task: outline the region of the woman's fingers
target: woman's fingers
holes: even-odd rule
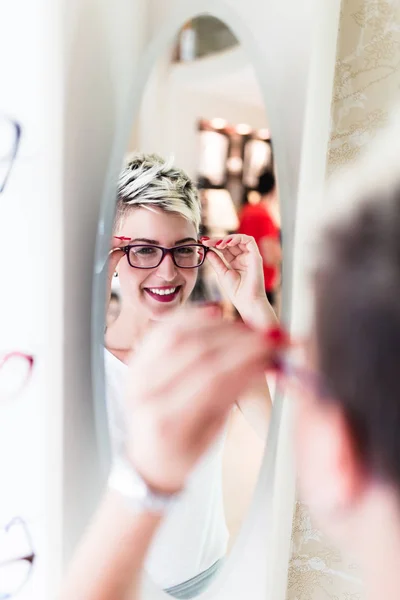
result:
[[[200,241],[203,245],[211,249],[213,249],[221,252],[226,249],[227,246],[229,242],[233,237],[234,236],[227,236],[225,237],[217,238],[219,237],[208,238],[201,238]]]
[[[197,307],[190,310],[180,311],[180,315],[174,315],[168,320],[157,324],[149,334],[142,340],[132,361],[132,367],[138,377],[131,377],[132,386],[136,391],[134,395],[139,399],[143,396],[152,397],[162,388],[166,391],[167,387],[177,374],[191,365],[193,358],[193,354],[197,355],[201,351],[206,351],[213,347],[213,338],[215,334],[215,321],[219,321],[219,312],[215,311],[215,316],[209,317],[210,307]],[[223,333],[228,325],[222,322],[218,332]]]
[[[234,301],[234,296],[240,283],[241,274],[244,269],[242,265],[233,264],[228,264],[228,261],[224,262],[216,253],[208,252],[207,259],[216,274],[221,286],[225,291],[233,303]],[[232,259],[232,263],[234,259]]]
[[[127,452],[134,465],[150,485],[162,491],[173,492],[183,488],[189,474],[204,452],[222,429],[231,408],[249,384],[272,364],[280,337],[276,334],[263,336],[241,325],[207,319],[198,324],[198,310],[189,312],[196,315],[197,319],[188,319],[187,314],[178,316],[167,323],[157,324],[147,337],[146,341],[135,356],[130,366],[127,411],[128,427]]]
[[[107,268],[107,288],[106,311],[107,309],[109,300],[111,295],[112,287],[112,279],[117,266],[124,254],[123,251],[118,248],[113,248],[109,253],[108,263]]]
[[[113,274],[117,265],[123,256],[124,254],[123,250],[122,250],[118,247],[110,250],[109,255],[109,269],[112,273]]]
[[[197,394],[197,386],[191,383],[193,374],[201,371],[205,375],[204,365],[207,364],[212,371],[214,361],[218,359],[218,354],[221,350],[221,341],[215,339],[218,335],[227,344],[233,344],[236,338],[235,334],[229,330],[228,323],[224,323],[221,327],[213,327],[202,329],[198,329],[189,335],[182,335],[179,345],[173,344],[164,352],[160,350],[159,354],[152,353],[151,360],[137,362],[138,373],[136,378],[132,376],[132,383],[138,392],[139,384],[133,380],[140,378],[145,384],[142,389],[140,395],[146,397],[146,401],[155,401],[167,394],[174,394],[174,390],[177,385],[178,380],[189,383],[188,395]],[[147,373],[146,382],[143,377],[142,373]],[[139,351],[143,354],[143,346]],[[175,402],[179,402],[178,397]]]
[[[224,261],[220,255],[214,252],[210,251],[207,255],[207,260],[211,265],[218,277],[222,277],[226,275],[226,274],[230,269],[228,264]]]
[[[215,237],[210,239],[204,238],[200,239],[201,243],[206,246],[211,248],[215,248],[218,250],[223,250],[227,248],[233,248],[241,244],[250,248],[257,248],[256,242],[253,237],[242,234],[234,234],[219,238]]]
[[[107,302],[111,294],[112,284],[112,278],[119,262],[124,255],[124,253],[121,248],[127,245],[131,241],[129,237],[121,236],[113,236],[111,242],[111,248],[108,254],[107,281]]]
[[[188,412],[194,428],[198,419],[212,415],[216,416],[229,409],[239,398],[243,392],[251,383],[256,374],[260,375],[264,372],[269,361],[268,353],[265,342],[259,337],[252,335],[242,336],[238,334],[230,340],[226,338],[231,350],[222,344],[215,348],[213,352],[200,358],[197,368],[193,369],[192,376],[186,380],[180,379],[177,383],[177,397],[181,398],[181,403],[174,402],[177,412]],[[186,394],[181,393],[187,384],[187,390],[189,401],[185,398]]]
[[[176,395],[175,406],[188,397],[196,397],[201,390],[204,381],[214,380],[216,373],[221,373],[251,361],[253,357],[265,357],[265,369],[268,365],[268,341],[242,325],[235,325],[206,318],[199,324],[199,317],[190,320],[186,317],[177,322],[155,328],[140,348],[136,358],[132,362],[133,372],[131,380],[137,400],[155,401],[159,398],[174,395],[174,388],[186,387],[186,393],[181,392]],[[246,356],[242,356],[242,351],[246,352]]]
[[[221,238],[211,238],[201,242],[212,250],[220,252],[224,257],[224,258],[229,264],[242,254],[250,253],[262,259],[256,243],[253,237],[242,234],[235,234]]]

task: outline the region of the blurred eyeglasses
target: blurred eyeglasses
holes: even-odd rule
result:
[[[16,596],[26,584],[31,575],[35,559],[35,555],[29,530],[24,520],[19,517],[14,517],[6,526],[0,530],[0,600],[7,600]]]
[[[5,116],[0,115],[0,194],[4,191],[6,185],[9,177],[17,154],[21,136],[21,126],[15,121]]]
[[[34,363],[34,359],[31,355],[16,351],[0,355],[0,401],[12,399],[16,397],[24,388],[30,379]]]
[[[272,361],[271,370],[275,372],[278,376],[278,383],[295,388],[301,387],[321,397],[329,395],[327,386],[322,376],[316,371],[309,367],[307,363],[305,347],[303,342],[293,342],[286,331],[281,326],[271,328],[266,333],[266,337],[275,347],[276,353]]]
[[[320,374],[308,368],[301,362],[299,362],[291,356],[287,356],[283,355],[275,360],[274,369],[278,376],[278,382],[283,380],[283,383],[289,384],[291,387],[298,388],[300,383],[302,388],[312,392],[319,397],[324,397],[328,395],[327,388]]]

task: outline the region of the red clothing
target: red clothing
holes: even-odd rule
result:
[[[260,203],[255,205],[248,204],[244,206],[240,215],[239,233],[254,237],[254,238],[261,253],[260,242],[263,238],[270,238],[279,241],[279,229],[268,212],[267,208]],[[268,293],[274,289],[278,273],[278,268],[263,264],[265,289]]]

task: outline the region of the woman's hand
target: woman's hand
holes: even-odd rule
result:
[[[201,239],[201,243],[212,250],[207,254],[207,259],[212,266],[217,275],[219,283],[232,303],[246,322],[253,325],[264,327],[271,323],[276,321],[275,315],[266,297],[264,286],[263,261],[254,238],[243,234],[235,234],[223,238]]]
[[[178,313],[169,319],[154,326],[138,348],[129,368],[129,378],[126,409],[128,437],[127,448],[128,457],[138,472],[155,490],[166,493],[173,493],[183,488],[192,469],[222,429],[231,408],[243,393],[267,368],[274,344],[263,336],[240,324],[226,322],[207,316],[203,309],[195,309]]]
[[[125,246],[129,243],[130,239],[126,237],[120,236],[113,236],[111,244],[111,248],[108,257],[108,267],[107,290],[107,305],[111,294],[112,286],[112,279],[117,266],[119,262],[124,255],[124,253],[121,248]]]
[[[173,316],[170,321],[156,324],[145,339],[130,365],[126,399],[128,436],[126,449],[133,466],[156,491],[173,493],[183,488],[192,469],[221,430],[232,405],[253,379],[267,368],[279,347],[277,336],[262,336],[238,324],[228,324],[206,315],[210,309],[199,309]],[[116,492],[109,491],[75,556],[60,599],[111,600],[140,597],[140,586],[145,558],[161,517],[145,511],[136,511]],[[96,564],[96,569],[87,568],[89,564]]]
[[[116,270],[118,264],[121,259],[125,254],[121,248],[129,243],[130,239],[126,237],[120,236],[113,236],[110,250],[108,255],[107,272],[106,304],[105,309],[105,314],[107,315],[112,289],[112,279]],[[107,316],[106,318],[106,324],[107,322]]]

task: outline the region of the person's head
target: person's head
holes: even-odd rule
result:
[[[171,160],[167,161],[156,155],[137,154],[130,159],[121,172],[118,185],[118,194],[114,227],[114,235],[127,237],[133,243],[145,246],[152,244],[166,248],[170,248],[197,242],[200,223],[200,204],[197,191],[193,183],[186,173],[173,165]],[[176,267],[171,255],[167,254],[157,268],[141,269],[130,266],[127,257],[123,257],[117,268],[124,305],[135,309],[135,314],[144,315],[151,319],[160,319],[171,310],[187,301],[195,285],[199,269],[184,269]],[[152,250],[144,248],[142,254]]]
[[[120,298],[116,292],[111,292],[111,294],[107,312],[106,324],[108,328],[117,318],[119,314],[120,310]]]
[[[296,434],[296,450],[302,494],[323,528],[349,546],[365,542],[358,534],[366,528],[372,509],[388,514],[397,510],[400,524],[400,218],[400,180],[396,185],[367,193],[348,216],[337,219],[325,227],[313,279],[315,305],[313,333],[308,356],[309,366],[319,374],[320,386],[310,386],[306,395],[299,399]]]
[[[262,172],[259,178],[257,190],[262,200],[266,200],[272,197],[275,193],[276,183],[274,174],[271,169],[267,169]]]

